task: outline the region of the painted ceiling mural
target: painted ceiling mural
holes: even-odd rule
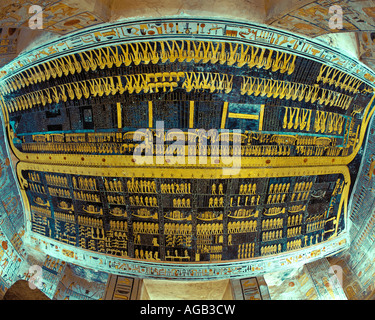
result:
[[[374,162],[372,149],[375,73],[370,67],[334,48],[295,33],[257,24],[229,20],[187,17],[133,20],[101,24],[105,19],[59,2],[46,4],[46,28],[63,35],[17,54],[17,35],[25,22],[10,9],[3,30],[9,38],[6,50],[16,55],[0,71],[0,104],[2,109],[1,188],[2,192],[0,277],[2,294],[16,281],[33,277],[32,266],[41,266],[41,290],[52,299],[103,299],[109,295],[129,300],[140,294],[132,292],[136,278],[193,280],[252,279],[239,281],[236,290],[246,298],[262,297],[258,282],[266,283],[269,299],[284,299],[288,291],[298,299],[358,299],[370,297],[375,286],[371,276],[372,255],[366,251],[373,243],[372,189]],[[348,275],[344,284],[331,283],[330,266],[339,266]],[[328,3],[319,1],[295,12],[306,17]],[[53,20],[59,10],[77,19],[76,24]],[[287,29],[281,24],[294,20],[293,11],[270,24]],[[359,23],[350,28],[369,33],[372,27],[364,30]],[[122,290],[110,284],[115,274]],[[244,287],[246,282],[254,288],[254,294]],[[372,12],[362,2],[364,13]],[[317,26],[324,20],[314,17]]]
[[[314,37],[334,32],[351,32],[355,33],[357,38],[359,51],[359,59],[374,69],[375,67],[374,46],[375,32],[375,11],[373,1],[361,1],[349,0],[335,1],[320,0],[316,1],[311,1],[307,4],[301,5],[294,8],[287,12],[281,12],[278,14],[270,14],[266,20],[267,24],[287,30],[304,34],[311,37]],[[343,29],[333,29],[329,28],[328,20],[333,16],[329,12],[329,8],[334,5],[340,6],[342,11]]]
[[[236,5],[227,10],[225,3],[212,7],[209,2],[191,3],[182,0],[172,1],[164,0],[159,2],[157,8],[152,7],[148,4],[144,6],[125,1],[109,1],[103,0],[87,1],[61,0],[51,1],[17,0],[15,1],[3,1],[0,5],[0,66],[9,62],[30,43],[41,34],[47,34],[62,35],[105,22],[115,21],[122,17],[130,18],[138,16],[147,17],[161,17],[185,13],[193,15],[197,14],[205,16],[235,17],[249,21],[253,21],[277,27],[310,37],[317,37],[321,35],[338,32],[350,32],[356,35],[360,60],[374,69],[374,20],[375,12],[372,0],[364,0],[360,1],[350,0],[332,1],[334,0],[284,1],[249,1],[235,0]],[[33,15],[28,12],[28,8],[33,5],[40,5],[43,9],[43,30],[29,30],[29,20]],[[332,16],[328,9],[333,5],[339,5],[342,11],[343,29],[330,29],[328,22]],[[17,44],[17,34],[25,40]],[[236,12],[234,7],[243,9]]]
[[[1,193],[0,220],[0,239],[1,243],[0,252],[0,296],[4,294],[7,288],[17,280],[17,276],[20,266],[27,255],[23,246],[23,242],[25,237],[25,224],[23,207],[21,203],[21,199],[11,164],[11,159],[7,150],[6,137],[2,128],[0,132],[1,138],[1,160],[0,165],[1,169],[0,182]]]

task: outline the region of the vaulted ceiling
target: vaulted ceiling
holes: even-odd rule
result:
[[[4,125],[3,151],[0,175],[4,196],[0,228],[0,293],[17,279],[30,279],[29,266],[41,265],[51,276],[42,291],[52,298],[76,297],[97,299],[106,296],[144,299],[202,297],[219,299],[236,297],[279,298],[291,297],[307,299],[371,297],[375,284],[372,279],[374,224],[372,211],[375,165],[374,131],[375,9],[374,1],[279,0],[137,1],[106,0],[6,1],[0,3],[0,103]],[[173,151],[159,167],[135,157],[134,130],[145,127],[158,138],[159,121],[164,121],[165,129],[241,129],[242,172],[229,177],[223,173],[228,166],[223,159],[211,159],[209,164],[169,166]],[[43,29],[30,29],[31,5],[39,5],[43,10]],[[331,5],[339,5],[342,10],[343,29],[330,29]],[[327,279],[331,265],[341,270],[347,282],[332,286]],[[171,279],[191,281],[172,282],[166,290],[162,285]],[[231,143],[231,155],[235,154],[233,133]],[[326,259],[345,249],[345,254]],[[241,275],[256,275],[248,279],[240,279]],[[211,136],[210,150],[216,150]],[[138,280],[142,275],[155,279]],[[209,279],[213,282],[194,282]]]
[[[375,37],[374,32],[375,24],[374,20],[375,14],[373,1],[356,1],[348,0],[340,1],[306,0],[302,1],[292,0],[251,0],[247,1],[241,0],[228,1],[222,0],[196,1],[171,0],[155,1],[106,0],[84,1],[67,0],[49,1],[28,1],[21,0],[11,1],[5,0],[0,3],[0,40],[0,67],[8,62],[24,49],[47,39],[82,29],[86,27],[106,22],[111,22],[123,19],[142,17],[161,18],[167,16],[193,16],[231,18],[265,24],[311,37],[318,37],[323,35],[339,33],[351,33],[353,37],[349,50],[358,53],[358,57],[371,68],[375,68],[374,55]],[[33,14],[28,12],[29,7],[34,4],[42,5],[43,11],[43,30],[29,30],[29,20]],[[330,29],[328,23],[333,14],[329,14],[329,7],[338,4],[342,7],[343,13],[343,29]],[[332,41],[339,46],[348,41]]]

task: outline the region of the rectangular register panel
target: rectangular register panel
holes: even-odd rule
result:
[[[109,255],[153,261],[187,262],[226,261],[266,257],[306,248],[336,237],[346,229],[346,211],[350,181],[349,172],[346,167],[286,168],[272,169],[242,169],[237,177],[217,178],[222,170],[182,169],[168,169],[156,171],[146,168],[129,171],[123,168],[89,168],[44,166],[42,172],[39,164],[19,163],[18,172],[32,232],[71,246]]]

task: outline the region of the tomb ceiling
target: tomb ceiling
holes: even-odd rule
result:
[[[28,2],[5,2],[0,5],[0,97],[2,128],[3,176],[5,214],[2,221],[3,252],[8,256],[4,287],[20,279],[19,271],[48,257],[42,266],[58,274],[65,272],[72,277],[95,277],[100,284],[94,296],[101,295],[109,273],[125,277],[146,278],[143,296],[154,298],[158,293],[157,280],[191,280],[193,285],[200,280],[222,281],[223,292],[219,296],[229,297],[227,279],[240,279],[268,274],[269,284],[273,283],[277,273],[293,269],[309,273],[320,272],[331,260],[350,252],[353,239],[358,253],[368,238],[360,219],[372,221],[372,216],[359,213],[363,196],[371,196],[361,189],[361,178],[370,184],[373,166],[371,143],[373,126],[375,75],[371,48],[374,28],[372,1],[342,1],[343,29],[329,29],[329,1],[255,1],[187,3],[165,1],[141,5],[120,1],[63,1],[43,3],[43,30],[29,28]],[[61,276],[51,292],[42,291],[50,297],[61,295],[64,281]],[[12,256],[18,261],[7,267]],[[332,295],[346,296],[337,289]],[[170,297],[169,291],[159,295]],[[316,298],[325,296],[317,291]]]

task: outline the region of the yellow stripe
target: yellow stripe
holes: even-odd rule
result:
[[[259,116],[257,115],[248,114],[234,113],[229,113],[228,116],[228,118],[232,118],[247,119],[253,119],[258,120],[259,118]]]
[[[122,118],[121,105],[118,101],[117,103],[117,116],[118,124],[118,128],[122,128]]]
[[[78,175],[118,177],[130,177],[165,178],[181,177],[183,179],[189,178],[210,179],[214,176],[218,179],[227,179],[222,174],[222,167],[217,167],[216,163],[208,168],[196,167],[184,167],[158,166],[156,171],[154,166],[147,167],[143,166],[134,166],[133,161],[128,161],[131,165],[123,164],[121,158],[119,166],[115,167],[93,166],[82,167],[75,164],[71,164],[64,166],[58,166],[55,164],[43,164],[43,172],[64,173]],[[327,165],[319,166],[315,165],[311,167],[307,166],[303,166],[303,160],[301,167],[293,166],[294,162],[288,167],[277,167],[277,171],[274,167],[255,167],[253,166],[243,167],[238,175],[239,178],[279,177],[290,177],[308,175],[312,175],[343,174],[345,183],[344,189],[350,187],[350,173],[348,167],[344,165],[339,166]],[[22,174],[22,170],[30,170],[41,171],[41,163],[21,162],[16,166],[17,175],[21,181],[25,181]],[[21,193],[26,192],[22,188]],[[344,196],[346,190],[342,190]],[[129,157],[133,160],[133,155]]]
[[[228,102],[224,102],[222,117],[221,124],[221,129],[224,129],[225,128],[225,124],[227,115],[228,107]]]
[[[261,105],[261,107],[259,117],[259,131],[262,131],[263,127],[264,110],[265,105]]]
[[[148,104],[148,111],[149,115],[148,113],[149,119],[149,128],[152,128],[153,124],[153,110],[152,101],[149,101]]]
[[[190,105],[189,118],[189,128],[193,128],[194,124],[194,101],[190,101]]]

